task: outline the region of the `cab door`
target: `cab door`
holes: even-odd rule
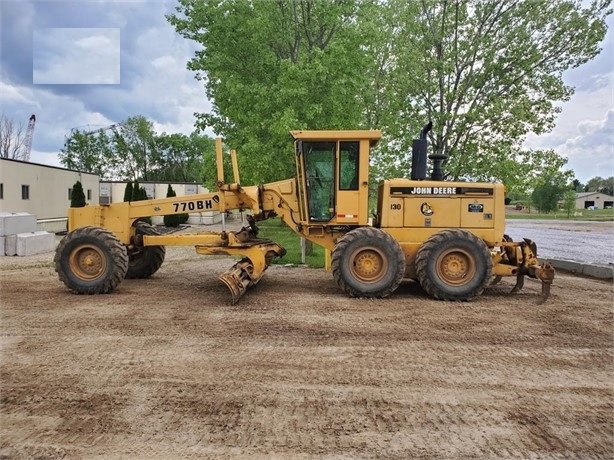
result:
[[[301,154],[304,174],[305,191],[304,196],[306,203],[306,211],[308,222],[329,222],[335,216],[335,181],[336,149],[337,143],[333,141],[301,141],[299,156]]]
[[[360,183],[360,157],[359,153],[360,141],[339,141],[338,163],[337,167],[338,171],[336,218],[338,223],[343,224],[358,224],[360,211],[359,209],[360,197],[359,189]]]

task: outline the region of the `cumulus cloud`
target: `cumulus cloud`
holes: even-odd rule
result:
[[[564,81],[575,89],[575,93],[568,102],[562,105],[562,110],[556,121],[556,126],[551,132],[538,136],[529,134],[524,147],[536,149],[552,149],[568,159],[567,168],[573,170],[577,179],[584,183],[596,176],[614,176],[613,125],[614,95],[614,34],[612,30],[614,26],[614,18],[610,15],[606,21],[609,29],[602,45],[602,52],[591,61],[578,68],[567,71],[563,74]]]
[[[33,84],[120,84],[120,30],[116,28],[52,28],[35,30],[33,41]]]
[[[193,55],[195,45],[177,35],[165,18],[165,14],[172,12],[175,5],[173,0],[142,1],[0,0],[0,45],[3,61],[0,76],[0,103],[5,114],[16,121],[27,120],[33,112],[37,117],[31,161],[53,164],[67,136],[75,128],[94,129],[120,122],[131,116],[144,115],[161,131],[191,133],[194,129],[194,113],[210,109],[203,87],[186,68],[187,60]]]

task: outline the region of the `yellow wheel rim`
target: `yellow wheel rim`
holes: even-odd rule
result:
[[[383,278],[388,268],[388,261],[384,254],[376,248],[372,247],[368,247],[366,248],[361,248],[353,253],[350,258],[351,268],[353,274],[359,279],[364,282],[376,282]]]
[[[71,252],[69,259],[70,268],[74,275],[75,275],[82,280],[88,281],[98,279],[105,271],[107,266],[106,257],[101,249],[93,245],[80,245]]]
[[[438,277],[446,283],[455,286],[461,286],[470,282],[474,277],[476,273],[476,266],[474,258],[468,251],[458,248],[443,252],[438,258],[436,262],[436,268]]]

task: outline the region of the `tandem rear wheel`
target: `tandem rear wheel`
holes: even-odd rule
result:
[[[129,260],[128,267],[125,277],[129,279],[140,279],[147,278],[154,274],[161,266],[164,260],[166,251],[164,246],[143,246],[142,237],[145,235],[159,235],[159,232],[150,224],[143,222],[135,222],[135,234],[133,238],[133,247],[128,253]]]
[[[486,244],[474,234],[463,230],[449,229],[437,233],[428,238],[418,251],[416,257],[415,265],[417,277],[423,289],[434,298],[441,300],[468,300],[481,294],[491,278],[493,264],[490,252]]]
[[[344,292],[353,297],[373,297],[380,298],[388,296],[397,289],[404,276],[406,267],[404,254],[398,242],[389,234],[379,229],[371,227],[362,227],[353,230],[344,235],[337,243],[332,255],[332,272],[337,283]]]

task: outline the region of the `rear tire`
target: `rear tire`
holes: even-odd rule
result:
[[[492,257],[486,243],[473,234],[463,230],[454,229],[452,230],[444,230],[428,238],[418,251],[416,257],[416,273],[422,287],[431,296],[440,300],[462,301],[469,300],[481,294],[492,277]]]
[[[332,255],[332,270],[334,278],[343,291],[353,297],[386,297],[396,290],[401,282],[405,273],[405,256],[398,242],[390,235],[379,229],[371,227],[361,227],[347,233],[338,241]]]
[[[152,226],[143,222],[137,222],[135,232],[135,249],[128,254],[129,258],[128,269],[125,277],[129,279],[142,279],[147,278],[154,274],[161,266],[165,257],[165,246],[143,246],[141,241],[142,235],[159,235],[159,232]]]
[[[97,294],[108,293],[114,290],[124,278],[128,267],[128,257],[125,246],[114,234],[102,228],[89,226],[76,229],[65,236],[57,247],[54,259],[55,269],[60,280],[71,290],[79,294]]]

